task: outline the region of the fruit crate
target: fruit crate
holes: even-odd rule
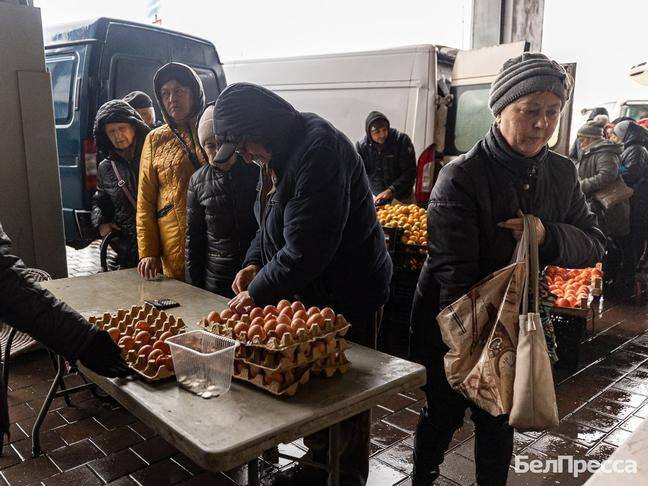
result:
[[[580,354],[580,348],[586,327],[586,318],[579,316],[563,314],[551,314],[551,320],[553,325],[556,338],[556,352],[558,356],[558,361],[555,366],[558,368],[574,371],[578,369]]]
[[[423,265],[427,256],[427,247],[424,245],[407,244],[402,241],[404,230],[400,228],[384,227],[383,229],[385,236],[388,251],[392,259],[394,270],[403,270],[415,272],[419,272]]]

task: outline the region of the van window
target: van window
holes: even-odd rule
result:
[[[153,78],[155,73],[162,64],[160,61],[137,57],[125,57],[119,56],[115,60],[112,68],[110,74],[112,82],[112,91],[110,95],[113,99],[122,98],[127,94],[133,91],[137,90],[146,92],[154,100]]]
[[[488,131],[494,119],[488,106],[488,100],[490,85],[473,85],[471,86],[459,86],[454,89],[455,95],[456,115],[454,129],[454,146],[459,153],[464,153],[470,150]]]
[[[51,76],[52,91],[55,120],[56,125],[65,125],[71,122],[73,117],[74,107],[73,89],[74,87],[76,59],[73,55],[63,57],[54,57],[46,60],[46,66]]]
[[[202,83],[205,94],[205,101],[208,102],[215,101],[219,93],[218,85],[215,74],[212,70],[192,66],[192,67],[198,75]]]

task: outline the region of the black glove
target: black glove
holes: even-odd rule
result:
[[[112,378],[117,377],[126,377],[134,373],[122,358],[119,347],[112,341],[110,335],[105,331],[97,329],[89,344],[84,351],[79,357],[79,361],[86,367],[91,370],[100,375]]]

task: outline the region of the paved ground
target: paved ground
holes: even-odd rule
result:
[[[74,407],[67,407],[61,399],[55,400],[43,427],[42,444],[46,454],[36,459],[30,457],[31,440],[30,435],[35,416],[53,376],[53,370],[44,351],[17,358],[13,366],[9,384],[11,439],[0,462],[0,476],[10,485],[44,484],[51,485],[134,484],[160,486],[175,484],[208,485],[245,485],[245,469],[218,474],[206,473],[114,402],[99,400],[87,391],[73,397]],[[542,434],[515,434],[515,453],[537,458],[554,458],[560,455],[573,455],[579,458],[603,459],[609,456],[648,415],[648,315],[645,308],[606,305],[601,308],[595,326],[581,346],[580,366],[576,372],[557,371],[557,392],[561,421],[558,428]],[[413,432],[424,396],[419,391],[394,395],[373,409],[371,470],[369,486],[411,485]],[[442,469],[443,478],[438,485],[474,484],[473,424],[468,419],[465,425],[456,432]],[[511,470],[509,485],[582,484],[587,477],[572,478],[569,474],[516,474]],[[82,251],[68,250],[70,276],[97,272],[98,248],[94,245]],[[281,446],[284,452],[303,455],[302,442]],[[265,464],[266,475],[289,465],[285,460],[277,465]],[[81,379],[73,374],[66,381],[75,385]]]

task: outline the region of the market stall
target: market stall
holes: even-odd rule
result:
[[[257,457],[264,451],[282,442],[289,442],[322,429],[330,428],[331,450],[328,467],[333,484],[339,484],[339,422],[368,410],[386,396],[424,385],[426,372],[422,366],[354,344],[349,342],[350,348],[343,351],[351,364],[345,374],[336,373],[327,378],[316,377],[301,386],[292,397],[280,397],[242,381],[234,380],[229,391],[214,399],[207,400],[178,386],[178,382],[172,378],[151,381],[138,376],[132,379],[106,379],[84,369],[85,374],[132,413],[202,467],[212,471],[223,471],[248,462],[249,485],[258,485]],[[181,306],[164,311],[175,318],[175,325],[181,323],[189,330],[198,328],[213,311],[223,314],[227,301],[219,296],[174,280],[165,279],[146,281],[140,279],[135,270],[125,270],[89,276],[45,282],[44,286],[87,317],[119,315],[125,330],[141,320],[145,300],[165,298],[177,301]],[[162,327],[153,331],[153,337],[166,326],[167,319],[161,317]],[[126,316],[132,309],[136,316],[128,324]],[[154,324],[159,315],[151,319]]]

